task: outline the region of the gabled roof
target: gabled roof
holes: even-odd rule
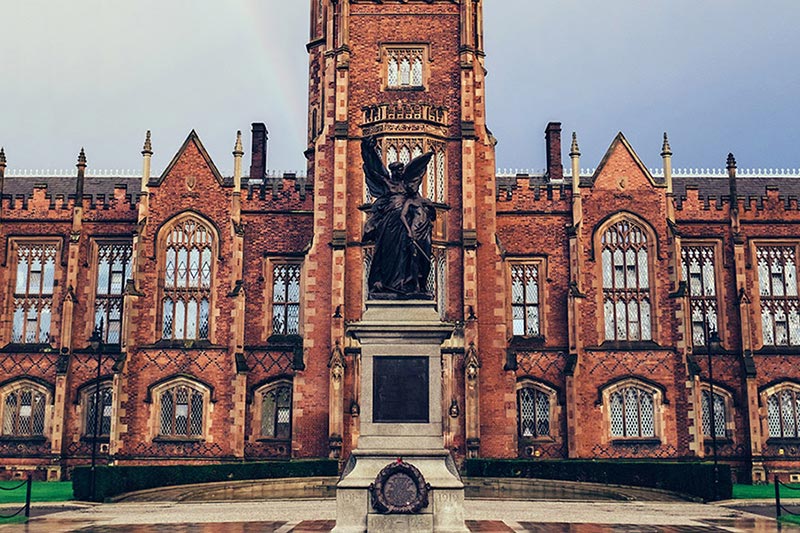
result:
[[[198,135],[194,129],[189,134],[187,138],[159,178],[151,178],[147,185],[157,186],[161,185],[166,176],[170,174],[174,167],[181,158],[187,149],[190,143],[193,143],[201,155],[220,186],[230,186],[231,184],[226,181],[214,163],[200,140]]]
[[[618,145],[622,145],[629,154],[644,175],[653,187],[665,187],[665,185],[656,181],[648,169],[641,160],[625,137],[622,132],[618,133],[590,179],[593,186],[597,178],[602,172],[608,161]]]

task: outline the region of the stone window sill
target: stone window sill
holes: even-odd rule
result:
[[[200,443],[205,442],[205,439],[200,437],[191,437],[169,436],[158,436],[153,439],[154,443],[172,444],[181,443]]]
[[[618,446],[633,445],[640,445],[657,446],[661,445],[661,440],[657,438],[618,438],[611,441],[612,445]]]

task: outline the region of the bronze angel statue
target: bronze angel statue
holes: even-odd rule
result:
[[[393,162],[385,169],[374,137],[367,137],[362,140],[361,148],[366,184],[374,200],[364,229],[364,242],[375,242],[375,247],[368,280],[369,293],[371,298],[431,298],[426,289],[428,276],[431,268],[431,244],[432,226],[436,213],[433,203],[419,194],[419,188],[433,153],[428,153],[413,159],[408,164]]]

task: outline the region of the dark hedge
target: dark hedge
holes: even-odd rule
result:
[[[338,463],[334,460],[320,459],[278,462],[240,463],[195,466],[187,465],[165,466],[105,466],[96,468],[96,496],[93,501],[102,501],[124,493],[160,487],[226,481],[325,476],[338,476]],[[73,491],[75,499],[81,501],[92,501],[90,486],[91,472],[89,467],[76,467],[72,473]]]
[[[638,462],[567,460],[515,460],[493,459],[468,459],[465,465],[466,477],[533,478],[553,480],[578,481],[661,489],[675,492],[709,501],[714,500],[714,466],[708,463]],[[717,499],[722,500],[732,498],[732,486],[730,466],[719,464],[719,492]]]

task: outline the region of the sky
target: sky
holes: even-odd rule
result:
[[[583,155],[582,167],[596,167],[617,132],[622,130],[648,167],[659,167],[662,132],[669,132],[675,168],[723,168],[727,153],[734,152],[741,168],[800,168],[800,3],[796,0],[485,0],[485,28],[488,124],[498,141],[497,168],[541,170],[545,165],[544,130],[548,120],[563,122],[565,163],[570,132],[577,131]],[[144,132],[152,129],[155,172],[164,169],[191,129],[195,129],[222,172],[230,172],[236,130],[243,129],[248,147],[250,123],[263,120],[270,131],[269,168],[283,170],[304,170],[307,76],[308,2],[301,0],[24,0],[0,0],[0,145],[5,147],[10,169],[73,169],[80,147],[86,148],[90,168],[140,170]]]

